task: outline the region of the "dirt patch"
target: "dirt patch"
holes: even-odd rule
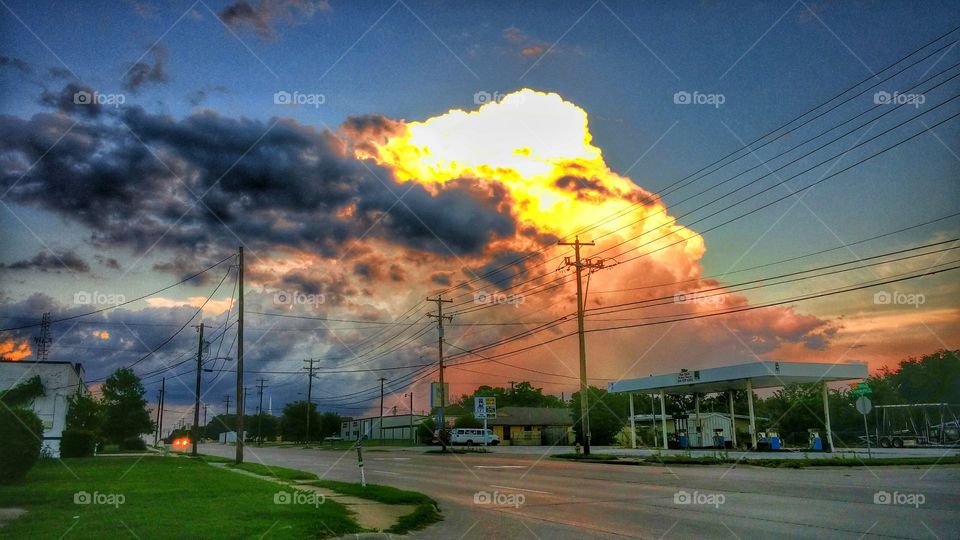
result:
[[[27,509],[12,507],[10,508],[0,508],[0,528],[5,527],[9,523],[27,513]]]

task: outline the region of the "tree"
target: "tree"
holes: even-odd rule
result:
[[[71,429],[88,431],[96,435],[100,433],[104,421],[103,406],[93,396],[84,391],[79,391],[68,398],[68,410],[66,418],[66,429]]]
[[[498,407],[516,406],[531,407],[547,407],[562,408],[568,405],[555,396],[543,393],[541,388],[534,387],[530,382],[523,381],[518,383],[512,388],[481,386],[471,395],[464,395],[458,400],[457,404],[468,410],[473,410],[475,397],[495,397]]]
[[[482,428],[483,425],[481,421],[476,418],[471,414],[465,415],[459,417],[455,420],[454,427],[459,428]]]
[[[909,358],[901,363],[898,370],[890,375],[891,382],[908,403],[960,403],[960,351],[950,351],[943,349],[918,358]]]
[[[629,416],[629,394],[611,394],[604,390],[589,386],[589,404],[590,408],[588,413],[592,445],[606,445],[611,443],[627,421]],[[574,429],[577,434],[578,440],[583,441],[582,427],[580,421],[581,410],[580,403],[580,391],[572,395],[571,406],[574,422]]]
[[[340,435],[342,423],[342,418],[339,414],[332,412],[325,412],[320,415],[318,425],[318,429],[316,435],[314,432],[314,428],[311,426],[311,439],[316,438],[322,439],[329,436]]]
[[[134,437],[153,432],[154,425],[146,408],[145,390],[140,380],[130,368],[123,367],[119,369],[109,376],[102,387],[102,404],[104,421],[101,432],[109,441],[121,444],[125,438]]]
[[[286,404],[282,413],[280,430],[283,441],[287,441],[302,442],[306,441],[306,428],[308,414],[310,418],[310,439],[316,440],[320,432],[320,415],[316,412],[314,404],[303,401],[297,401]]]

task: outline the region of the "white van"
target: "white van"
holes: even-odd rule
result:
[[[500,441],[497,435],[492,430],[487,429],[485,435],[483,429],[465,428],[456,428],[450,431],[450,445],[482,445],[486,442],[487,445],[497,445]]]

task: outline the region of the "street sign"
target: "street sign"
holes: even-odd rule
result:
[[[865,396],[860,396],[856,401],[856,408],[862,415],[866,415],[870,413],[873,407],[870,399]]]
[[[442,388],[440,383],[433,382],[430,386],[430,404],[431,408],[439,406],[441,401],[441,387],[443,390],[442,394],[445,403],[449,405],[449,383],[443,383]]]
[[[860,383],[856,383],[853,385],[851,385],[851,395],[856,396],[863,396],[868,395],[872,393],[872,388],[865,381]]]
[[[496,418],[496,402],[494,397],[475,397],[475,404],[474,415],[476,419]]]

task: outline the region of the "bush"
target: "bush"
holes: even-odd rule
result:
[[[68,429],[63,432],[60,447],[61,457],[67,458],[84,457],[89,457],[93,455],[97,442],[96,436],[92,431],[77,429]]]
[[[0,464],[0,484],[8,484],[21,481],[39,458],[42,443],[43,429],[42,423],[38,416],[31,411],[22,409],[9,409],[3,406],[0,410]]]
[[[120,450],[146,450],[146,445],[142,438],[134,436],[135,437],[128,437],[123,440],[120,445]]]

